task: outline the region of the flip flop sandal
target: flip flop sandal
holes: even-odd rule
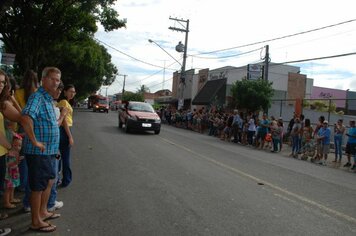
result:
[[[12,209],[16,208],[16,205],[12,204],[11,204],[7,206],[4,206],[5,209]]]
[[[14,199],[10,202],[13,203],[21,203],[21,200],[19,199]]]
[[[43,219],[43,221],[45,221],[59,218],[61,215],[57,213],[52,213],[51,215]]]
[[[30,227],[29,229],[32,231],[40,232],[43,233],[47,233],[54,232],[56,230],[56,226],[49,224],[48,225],[37,228]]]
[[[4,220],[4,219],[8,218],[8,215],[5,213],[0,213],[0,220]]]

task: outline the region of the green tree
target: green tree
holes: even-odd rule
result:
[[[272,83],[261,79],[257,80],[247,80],[245,79],[241,81],[236,81],[232,86],[231,91],[233,103],[233,106],[251,111],[266,110],[271,106],[271,100],[273,96],[274,92],[272,87]]]
[[[97,91],[101,85],[110,85],[114,80],[118,72],[117,68],[111,63],[111,57],[108,53],[105,47],[97,44],[94,40],[88,37],[80,39],[82,40],[72,43],[68,42],[64,42],[56,48],[53,49],[53,55],[58,55],[57,57],[49,58],[48,63],[53,65],[57,65],[62,71],[62,79],[65,85],[71,83],[75,85],[77,92],[78,90],[77,98],[85,98],[90,94]]]
[[[141,93],[135,93],[127,91],[125,91],[123,96],[123,100],[126,101],[138,101],[143,102],[144,100],[143,94]]]
[[[111,31],[125,26],[125,21],[118,19],[118,13],[111,7],[117,0],[89,0],[85,1],[73,0],[53,0],[49,1],[37,0],[16,0],[14,1],[6,1],[0,5],[1,9],[0,20],[0,40],[3,41],[6,52],[16,54],[15,75],[21,75],[28,69],[33,69],[39,72],[45,66],[57,61],[57,66],[64,70],[63,77],[69,78],[76,74],[75,80],[83,79],[79,84],[86,82],[90,84],[88,89],[94,90],[99,88],[101,84],[110,84],[114,79],[117,69],[110,63],[111,59],[109,55],[93,39],[94,34],[97,30],[97,22],[101,23],[106,31]],[[64,66],[66,64],[72,65],[72,74],[67,74],[66,69],[58,65]],[[81,73],[88,73],[86,70],[90,64],[95,67],[89,72],[91,76],[80,76]],[[63,50],[68,50],[71,57],[68,63],[68,57],[62,58],[57,58],[64,55],[68,52]],[[82,56],[90,56],[88,61]],[[97,61],[102,61],[100,65],[96,66]],[[90,49],[89,46],[94,46],[94,49]],[[80,49],[82,43],[84,48]]]
[[[328,100],[315,100],[310,103],[310,108],[318,111],[327,112],[336,113],[336,106],[335,102]]]

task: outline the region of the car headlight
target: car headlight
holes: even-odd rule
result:
[[[155,121],[155,123],[159,123],[157,124],[161,123],[161,119],[160,118],[156,118]]]
[[[135,116],[128,116],[128,119],[132,120],[137,121],[137,117]]]

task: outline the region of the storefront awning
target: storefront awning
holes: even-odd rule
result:
[[[198,93],[195,97],[192,102],[193,105],[209,105],[221,88],[226,84],[227,80],[226,77],[225,79],[221,79],[211,80],[207,81],[204,86]]]

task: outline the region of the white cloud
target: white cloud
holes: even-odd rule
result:
[[[239,1],[221,0],[182,0],[178,1],[170,0],[119,0],[116,6],[121,18],[127,18],[127,29],[120,29],[113,32],[104,33],[102,29],[95,35],[98,39],[140,60],[159,66],[172,64],[174,60],[155,45],[149,43],[147,39],[152,39],[158,43],[170,54],[181,61],[181,54],[177,53],[174,48],[179,41],[184,42],[185,33],[168,30],[168,26],[183,27],[168,17],[174,17],[190,21],[188,44],[188,54],[194,54],[239,46],[309,30],[350,20],[355,18],[353,1],[345,0],[334,1],[328,0],[322,2],[318,1],[302,0],[296,2],[277,0],[266,1],[262,0]],[[260,48],[267,44],[270,45],[270,55],[272,62],[282,62],[356,52],[356,21],[310,33],[236,49],[232,51],[225,51],[219,54],[199,55],[203,57],[213,57],[238,53]],[[307,72],[307,76],[314,79],[315,86],[332,87],[356,91],[356,68],[354,64],[356,56],[348,56],[333,59],[312,61],[304,64],[307,68],[301,68],[302,72]],[[108,51],[112,54],[114,63],[119,69],[120,73],[129,75],[127,89],[136,89],[142,84],[148,85],[159,84],[150,90],[155,91],[162,88],[163,76],[167,80],[172,77],[172,70],[166,70],[165,77],[161,68],[151,66],[132,59],[109,48]],[[242,66],[260,60],[264,52],[260,50],[250,54],[237,57],[218,59],[204,59],[196,57],[188,57],[186,68],[216,68],[224,66]],[[177,63],[170,67],[175,70],[181,69]],[[165,81],[165,87],[171,90],[171,83]],[[117,79],[122,81],[121,76]]]

